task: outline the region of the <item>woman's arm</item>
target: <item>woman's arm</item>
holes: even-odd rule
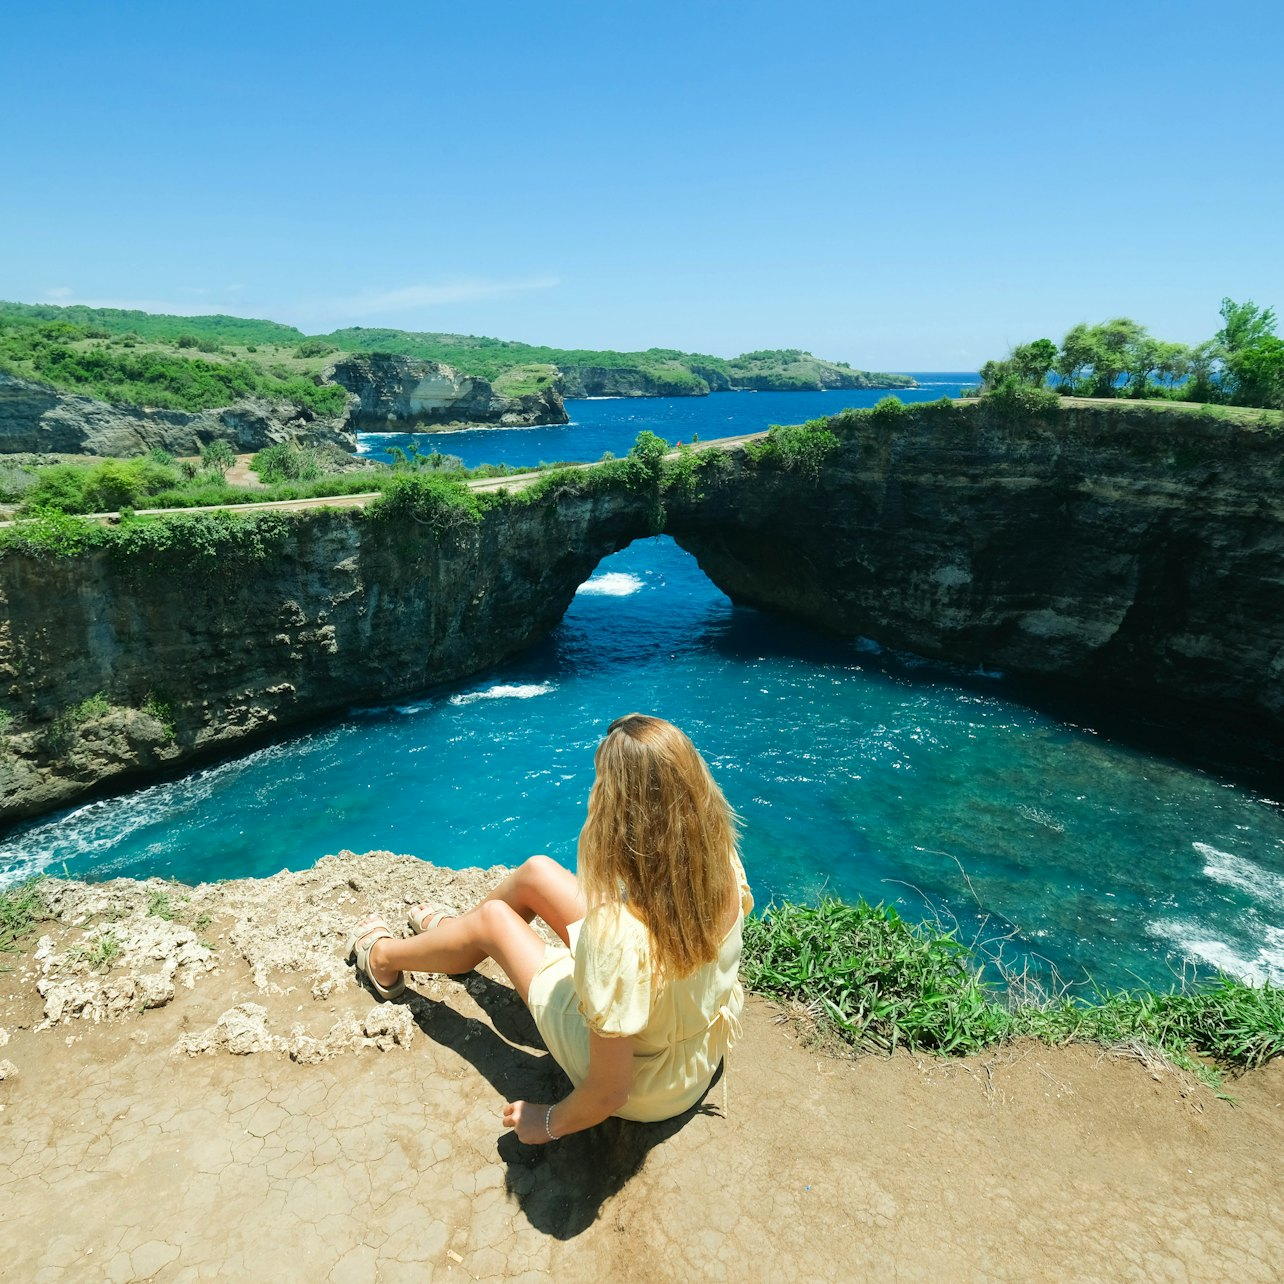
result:
[[[520,1141],[529,1144],[542,1144],[550,1140],[546,1126],[548,1121],[554,1139],[589,1128],[603,1121],[624,1105],[631,1091],[633,1074],[633,1040],[629,1037],[604,1038],[589,1030],[590,1052],[589,1071],[584,1081],[567,1097],[553,1107],[550,1120],[548,1103],[512,1102],[505,1107],[503,1125],[515,1130]]]

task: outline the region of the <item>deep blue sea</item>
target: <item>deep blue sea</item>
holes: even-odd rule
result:
[[[636,709],[668,717],[690,733],[742,817],[745,862],[759,901],[831,894],[895,902],[906,916],[957,923],[961,938],[1001,947],[1010,962],[1074,982],[1167,985],[1191,967],[1284,982],[1284,815],[1276,802],[1203,771],[1143,753],[1020,705],[1002,674],[962,671],[881,650],[872,640],[845,642],[729,602],[670,539],[637,541],[598,567],[551,638],[498,670],[382,708],[356,709],[340,721],[189,775],[36,822],[0,843],[0,885],[42,869],[84,877],[163,875],[193,881],[304,868],[328,852],[385,848],[453,866],[505,864],[544,851],[572,866],[598,739],[613,716]],[[643,427],[673,440],[708,439],[877,401],[881,393],[741,394],[691,399],[570,402],[574,425],[553,429],[483,430],[426,436],[423,443],[466,459],[527,463],[624,453]],[[968,376],[926,375],[920,398],[956,392]],[[401,437],[366,440],[371,453]]]

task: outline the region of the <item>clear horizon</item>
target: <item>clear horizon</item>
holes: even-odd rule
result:
[[[178,11],[150,0],[113,6],[58,0],[6,20],[14,57],[1,87],[11,199],[0,215],[0,296],[30,302],[262,317],[318,333],[349,325],[474,334],[568,348],[671,348],[722,355],[788,346],[870,370],[969,371],[1020,342],[1123,313],[1163,338],[1194,343],[1214,333],[1223,295],[1284,309],[1284,170],[1281,166],[1280,11],[1240,0],[1219,7],[1141,0],[1125,7],[1089,0],[1067,18],[998,0],[960,25],[956,5],[927,0],[898,15],[826,1],[799,11],[774,3],[611,10],[571,0],[552,11],[484,1],[466,9],[393,0],[364,23],[332,0],[262,6],[197,2]]]

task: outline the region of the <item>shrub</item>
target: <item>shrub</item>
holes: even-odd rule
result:
[[[222,477],[235,465],[236,456],[232,447],[227,441],[219,439],[210,442],[203,446],[201,452],[202,467],[207,471]]]
[[[256,453],[250,465],[264,483],[270,484],[289,481],[306,481],[313,480],[322,475],[322,469],[315,453],[292,442],[279,442]]]
[[[1060,405],[1060,395],[1052,389],[1031,384],[1011,375],[1003,379],[990,391],[983,395],[980,401],[1005,418],[1018,418],[1035,417],[1057,412]]]
[[[36,557],[65,557],[78,555],[105,542],[109,533],[95,523],[87,522],[56,509],[35,510],[32,516],[0,531],[0,549]]]
[[[429,527],[438,537],[480,522],[481,505],[477,497],[460,482],[438,473],[427,472],[397,476],[386,485],[381,496],[366,508],[367,517],[377,521],[409,521]]]
[[[55,510],[66,513],[79,514],[114,511],[124,507],[146,506],[146,500],[177,483],[180,474],[172,467],[145,456],[129,460],[106,460],[94,466],[63,464],[41,469],[25,497],[27,510]]]

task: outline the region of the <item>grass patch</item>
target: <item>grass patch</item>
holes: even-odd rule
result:
[[[1079,1042],[1146,1048],[1217,1088],[1223,1069],[1256,1067],[1284,1053],[1284,990],[1267,984],[1259,987],[1225,976],[1166,993],[1146,991],[1102,991],[1093,996],[1023,997],[982,980],[973,951],[936,925],[907,923],[889,906],[824,899],[815,908],[784,902],[745,922],[742,972],[748,986],[761,994],[802,1004],[822,1031],[861,1051],[891,1052],[897,1048],[940,1054],[968,1055],[1019,1037],[1032,1037],[1052,1045]]]
[[[97,937],[92,943],[81,942],[68,952],[68,958],[73,961],[86,963],[93,971],[108,971],[122,951],[122,943],[114,934],[109,931]]]
[[[148,894],[147,915],[160,918],[165,921],[174,921],[176,914],[175,908],[171,903],[168,893],[163,891],[153,891]]]
[[[19,941],[29,934],[36,925],[48,916],[41,888],[42,879],[37,878],[0,893],[0,952],[9,953],[15,950]]]

